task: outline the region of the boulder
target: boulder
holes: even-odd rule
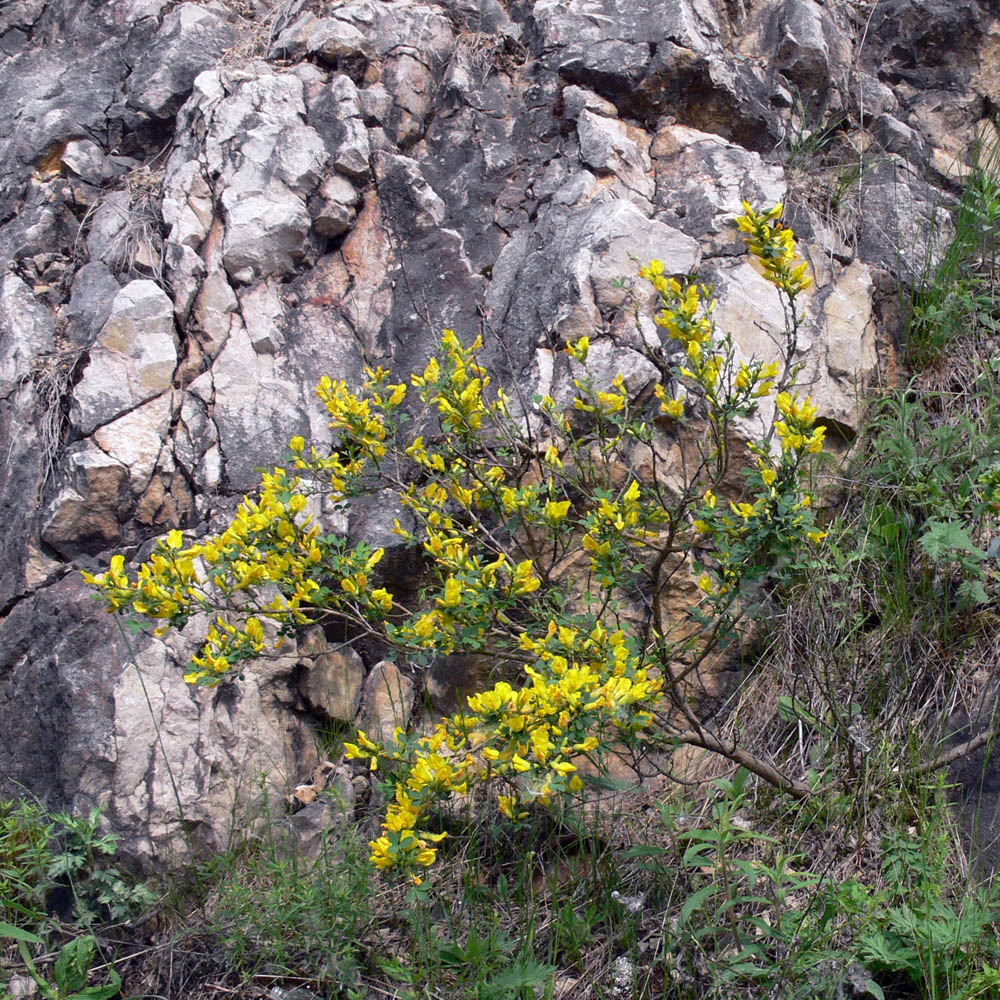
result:
[[[55,327],[49,310],[35,298],[27,284],[14,274],[6,274],[0,282],[0,397],[12,393],[21,381],[31,377],[33,367],[46,355],[55,350]]]
[[[361,657],[350,646],[337,649],[328,649],[311,658],[302,660],[303,671],[299,681],[299,691],[309,708],[328,719],[350,725],[354,723],[360,703],[365,674]]]
[[[215,11],[196,3],[182,3],[166,15],[151,44],[146,46],[127,81],[128,104],[155,119],[166,119],[175,113],[191,89],[196,75],[216,64],[224,50],[234,44],[237,38],[236,29]]]
[[[390,661],[381,661],[373,667],[364,684],[362,709],[358,718],[359,726],[371,739],[384,743],[392,743],[396,728],[406,729],[413,708],[414,694],[414,683],[399,671],[398,667]]]
[[[227,187],[221,196],[226,218],[223,262],[226,269],[235,280],[247,285],[256,278],[284,275],[291,271],[304,254],[305,242],[311,223],[305,204],[280,181],[272,180],[262,191],[245,191],[236,186]]]
[[[90,351],[89,363],[73,393],[72,414],[75,425],[86,435],[128,410],[170,389],[178,357],[172,303],[163,290],[152,280],[140,279],[128,283],[114,298],[108,318]]]

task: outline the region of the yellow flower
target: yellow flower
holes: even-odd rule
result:
[[[685,408],[684,397],[680,398],[661,401],[660,409],[663,413],[676,420],[683,418]]]
[[[513,595],[525,595],[533,592],[539,588],[541,584],[540,579],[533,575],[533,561],[529,559],[521,562],[516,566],[510,590]]]
[[[498,798],[498,807],[501,813],[513,821],[518,818],[517,809],[517,801],[514,796],[500,795]]]
[[[606,415],[610,415],[623,409],[625,402],[625,396],[617,393],[598,392],[597,397],[600,407],[601,412]]]
[[[568,342],[566,350],[569,355],[580,363],[584,363],[587,358],[590,344],[589,337],[585,336],[579,338],[576,342]]]
[[[571,501],[550,501],[546,503],[544,515],[547,521],[553,526],[559,523],[566,518],[571,505]]]

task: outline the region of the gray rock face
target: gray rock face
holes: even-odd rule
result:
[[[90,353],[90,360],[83,378],[73,391],[74,419],[82,434],[87,434],[137,405],[170,390],[177,361],[177,346],[173,320],[173,306],[166,294],[152,281],[136,280],[125,286],[115,297],[108,317]]]
[[[494,328],[517,344],[526,344],[550,336],[562,343],[602,329],[607,315],[624,304],[624,291],[615,285],[617,279],[635,270],[629,253],[645,260],[658,256],[669,273],[687,274],[695,269],[699,260],[699,245],[687,235],[647,216],[628,200],[596,201],[568,213],[560,207],[551,209],[537,225],[534,241],[513,239],[501,253],[485,300]]]
[[[229,273],[239,281],[248,285],[255,278],[286,274],[304,254],[304,243],[312,221],[302,201],[280,183],[272,183],[260,191],[251,193],[230,187],[223,194],[222,202],[226,215],[226,234],[223,252],[223,263]]]
[[[107,320],[119,290],[119,285],[110,269],[99,262],[91,262],[81,267],[74,277],[71,296],[66,311],[68,335],[75,346],[87,347],[92,344]]]
[[[0,156],[5,168],[0,177],[0,220],[8,220],[15,205],[25,196],[30,171],[47,156],[59,156],[63,143],[105,131],[109,122],[121,116],[114,109],[116,90],[127,71],[122,51],[124,41],[110,5],[95,5],[63,0],[55,3],[19,5],[18,25],[31,30],[35,43],[15,47],[15,51],[0,63]]]
[[[415,692],[413,682],[401,672],[395,664],[389,661],[381,661],[373,667],[364,684],[362,714],[360,719],[361,727],[371,739],[386,743],[392,743],[396,728],[406,728],[412,711]]]
[[[0,395],[9,396],[24,379],[30,379],[33,367],[47,354],[53,351],[55,346],[55,328],[50,311],[36,299],[27,285],[13,274],[7,274],[0,283]]]
[[[778,166],[765,163],[759,155],[712,134],[699,132],[679,125],[670,125],[657,132],[650,151],[655,167],[656,191],[653,199],[662,220],[700,241],[705,252],[711,255],[741,250],[742,243],[730,220],[742,212],[742,201],[747,200],[754,204],[773,204],[785,199],[786,189],[783,172]]]
[[[951,225],[948,211],[944,209],[940,195],[919,176],[907,160],[891,155],[877,165],[861,193],[861,209],[862,223],[859,241],[859,251],[863,259],[886,266],[912,281],[924,272],[928,233],[935,233],[934,245],[940,250],[948,245]]]
[[[628,0],[535,0],[506,8],[495,0],[341,0],[295,14],[272,41],[249,36],[223,4],[153,0],[20,0],[0,8],[0,501],[8,515],[0,553],[0,781],[21,781],[55,805],[80,809],[103,800],[133,855],[150,859],[172,846],[182,810],[206,845],[223,842],[236,787],[296,785],[316,762],[306,716],[372,726],[381,736],[407,721],[414,693],[407,666],[379,662],[385,650],[319,651],[253,666],[245,679],[208,696],[185,688],[181,672],[203,622],[165,644],[144,639],[135,650],[166,740],[170,771],[153,741],[140,677],[70,567],[105,564],[115,550],[147,551],[151,538],[173,527],[196,528],[221,521],[296,433],[329,444],[328,416],[312,390],[324,373],[359,386],[366,364],[384,364],[401,376],[423,365],[445,326],[484,339],[483,361],[528,398],[540,391],[568,400],[575,370],[560,347],[586,333],[596,379],[608,382],[621,370],[633,396],[647,392],[653,372],[641,349],[657,329],[633,330],[619,278],[635,275],[634,257],[715,282],[719,320],[744,356],[770,357],[784,318],[731,225],[743,202],[787,202],[814,274],[798,358],[823,416],[856,427],[858,386],[874,369],[878,288],[912,279],[924,265],[913,252],[934,220],[941,226],[955,164],[986,108],[1000,103],[1000,23],[986,0],[882,0],[869,12],[846,0]],[[829,112],[837,121],[832,149],[865,150],[864,168],[838,215],[782,163],[782,154]],[[401,594],[419,586],[420,561],[392,535],[393,498],[377,495],[342,511],[316,507],[324,528],[387,548],[380,570]],[[472,662],[431,677],[433,698],[453,706],[482,678]],[[313,848],[335,816],[319,810],[297,822]]]
[[[329,719],[349,724],[354,724],[360,703],[364,678],[364,668],[360,655],[349,647],[339,650],[327,650],[319,653],[307,663],[299,683],[299,691],[309,707]]]
[[[171,118],[190,90],[196,75],[215,64],[222,52],[236,41],[236,30],[214,11],[195,3],[182,3],[166,15],[152,42],[142,53],[127,81],[128,104],[156,119]]]

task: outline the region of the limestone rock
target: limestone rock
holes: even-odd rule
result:
[[[87,238],[87,248],[92,261],[100,261],[106,264],[116,264],[121,257],[121,248],[125,238],[124,232],[129,222],[131,214],[128,193],[124,191],[115,191],[106,196],[102,201],[94,215]]]
[[[49,153],[54,155],[56,165],[64,143],[90,135],[100,135],[106,130],[110,109],[115,105],[118,89],[127,70],[122,57],[121,27],[110,4],[88,9],[87,16],[67,19],[74,22],[68,31],[53,30],[63,12],[61,4],[52,9],[50,5],[40,5],[39,18],[48,22],[31,41],[19,46],[0,62],[0,156],[5,168],[0,173],[0,219],[9,221],[16,203],[23,212],[23,198],[32,171]],[[0,248],[0,261],[9,256]],[[37,18],[26,18],[29,25]]]
[[[321,237],[332,238],[340,235],[349,229],[356,215],[356,207],[360,200],[359,193],[352,183],[343,176],[335,175],[326,180],[321,187],[318,195],[314,200],[315,207],[312,211],[313,228]]]
[[[401,224],[407,232],[414,234],[429,232],[438,228],[445,219],[446,209],[443,201],[430,185],[422,173],[419,163],[411,158],[402,156],[380,156],[377,163],[377,174],[383,196],[391,200],[395,213],[399,214]]]
[[[248,193],[236,187],[226,187],[221,200],[226,214],[226,230],[223,259],[227,271],[238,280],[248,284],[255,277],[280,276],[291,271],[304,252],[305,241],[311,222],[304,203],[281,182],[273,179],[261,192]]]
[[[100,262],[89,262],[78,270],[74,276],[71,297],[66,309],[67,331],[74,346],[89,347],[94,341],[107,320],[120,287],[109,268]]]
[[[795,361],[804,365],[798,381],[806,386],[819,410],[818,419],[826,417],[851,431],[857,430],[861,416],[859,405],[865,385],[877,366],[872,306],[873,285],[869,269],[859,262],[830,269],[818,253],[814,258],[816,281],[806,294],[804,306],[808,320],[800,334]],[[719,302],[714,316],[721,332],[730,331],[743,358],[780,361],[785,325],[784,316],[776,290],[744,259],[716,263],[709,272]],[[773,404],[764,399],[757,420],[770,421]],[[765,424],[758,423],[758,432]]]
[[[353,816],[356,793],[348,777],[339,771],[333,778],[327,791],[319,798],[291,816],[287,821],[291,836],[291,845],[296,855],[307,861],[316,861],[321,857],[327,837],[338,828],[346,824]]]
[[[616,9],[613,16],[601,9],[597,10],[584,3],[564,3],[559,0],[542,0],[534,5],[533,16],[547,62],[566,79],[596,89],[602,96],[627,100],[648,71],[654,47],[668,39],[700,56],[708,53],[721,34],[717,10],[706,0],[669,0],[665,3],[643,2]]]
[[[629,397],[636,400],[658,377],[658,370],[644,355],[635,350],[615,345],[610,339],[601,339],[591,344],[585,365],[569,358],[562,352],[559,357],[556,375],[550,391],[559,409],[572,411],[573,399],[580,393],[575,385],[576,381],[589,377],[597,391],[611,391],[613,382],[620,374]]]
[[[154,281],[140,279],[129,283],[115,296],[110,314],[90,352],[90,360],[83,377],[73,393],[73,418],[82,433],[87,434],[129,409],[169,390],[177,361],[172,302]]]
[[[0,283],[0,396],[5,396],[13,391],[21,379],[30,377],[32,366],[55,348],[55,327],[49,310],[36,299],[27,285],[14,274],[6,274]]]
[[[585,165],[596,171],[612,173],[622,182],[626,191],[633,193],[633,200],[645,203],[652,197],[654,188],[650,177],[651,167],[648,153],[649,137],[640,131],[621,122],[598,115],[584,108],[577,117],[577,133],[580,146],[580,158]]]
[[[207,848],[219,849],[236,824],[245,824],[260,806],[254,802],[263,787],[273,803],[282,799],[299,774],[308,773],[316,764],[314,741],[307,725],[288,711],[295,656],[279,657],[247,667],[245,680],[232,681],[225,689],[196,691],[183,682],[183,670],[208,622],[193,621],[182,636],[172,636],[168,644],[154,640],[138,651],[137,666],[142,671],[149,704],[137,670],[119,660],[110,693],[114,716],[108,748],[96,755],[93,764],[113,776],[113,818],[129,834],[131,851],[145,856],[168,849],[185,852],[179,825],[181,808],[188,827]],[[163,764],[157,728],[170,758],[173,784]]]
[[[240,291],[239,306],[247,334],[255,351],[259,354],[277,354],[285,342],[282,330],[282,322],[284,318],[284,307],[273,279],[259,283],[252,288]]]
[[[223,269],[217,269],[203,281],[193,309],[193,318],[197,326],[197,334],[200,342],[210,359],[216,357],[225,345],[233,328],[234,315],[239,309],[239,303]]]
[[[136,493],[141,493],[150,478],[163,450],[172,413],[172,407],[169,395],[163,395],[140,406],[94,431],[94,440],[103,451],[127,468]]]
[[[563,113],[566,118],[572,121],[578,121],[582,112],[586,111],[612,119],[617,118],[618,110],[613,103],[584,88],[572,85],[564,88],[562,92]]]
[[[655,167],[656,186],[655,203],[660,210],[658,218],[701,242],[708,253],[741,251],[743,244],[732,220],[743,211],[742,200],[769,207],[785,198],[786,186],[781,168],[764,162],[760,155],[716,135],[702,132],[680,125],[667,125],[656,133],[650,151]]]
[[[933,246],[939,249],[948,246],[951,229],[951,222],[939,196],[916,172],[908,161],[899,156],[887,156],[875,165],[861,190],[860,205],[861,230],[858,251],[864,262],[885,266],[900,273],[910,282],[920,276],[929,262],[927,256],[930,233],[934,234]]]
[[[101,552],[120,541],[121,525],[128,512],[130,501],[128,468],[118,460],[90,444],[78,447],[70,456],[68,481],[49,505],[41,532],[42,539],[52,548],[67,558]]]
[[[618,279],[635,274],[634,256],[644,261],[654,257],[662,259],[667,273],[686,274],[694,270],[700,258],[697,242],[679,231],[645,216],[641,210],[625,200],[611,200],[582,206],[568,215],[554,208],[534,238],[537,249],[529,249],[528,241],[512,240],[500,255],[486,299],[487,311],[500,332],[521,342],[536,343],[550,331],[562,342],[601,330],[604,310],[615,310],[625,302],[625,290],[617,285]]]
[[[213,11],[196,3],[182,3],[165,16],[158,32],[133,69],[127,84],[128,100],[131,105],[157,119],[167,118],[177,110],[199,73],[213,66],[224,50],[237,40],[234,28]]]
[[[366,58],[373,53],[372,41],[367,33],[351,22],[334,17],[320,18],[308,12],[299,16],[297,20],[283,31],[275,41],[272,50],[277,57],[294,58],[309,54],[319,55],[331,63],[344,59]]]
[[[412,711],[414,696],[414,687],[412,681],[401,673],[395,664],[389,661],[380,661],[372,669],[365,681],[364,686],[362,711],[359,717],[359,725],[372,739],[384,743],[393,741],[394,732],[397,727],[406,728]]]
[[[170,228],[168,239],[173,244],[185,245],[197,249],[207,235],[213,219],[212,192],[198,164],[191,160],[181,160],[172,169],[169,165],[164,177],[162,207],[163,220]]]
[[[364,670],[361,658],[355,650],[349,647],[337,649],[327,649],[311,659],[303,660],[303,670],[299,680],[299,691],[309,708],[330,719],[350,724],[354,722],[360,702],[364,680]]]
[[[801,93],[813,93],[838,86],[844,95],[853,52],[851,43],[844,27],[838,24],[833,11],[814,0],[780,0],[759,6],[752,25],[740,45],[741,54],[768,58],[793,86]]]
[[[100,185],[114,174],[114,166],[102,149],[95,143],[89,140],[75,140],[67,143],[60,157],[62,164],[82,179],[94,185]]]
[[[173,293],[174,308],[177,319],[181,322],[185,321],[189,314],[200,287],[200,280],[206,273],[207,269],[201,257],[189,246],[177,243],[168,243],[165,254],[167,269]]]

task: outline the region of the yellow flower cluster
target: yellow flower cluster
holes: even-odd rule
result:
[[[534,803],[547,807],[557,795],[580,793],[583,787],[577,763],[617,735],[635,733],[652,723],[651,710],[662,695],[662,682],[643,667],[622,631],[610,632],[598,623],[587,633],[552,621],[541,637],[522,634],[520,646],[534,661],[525,667],[527,682],[518,689],[505,681],[468,698],[468,710],[441,721],[431,735],[410,740],[398,729],[393,744],[382,747],[360,732],[357,743],[346,744],[348,758],[366,760],[376,769],[380,760],[397,764],[391,775],[396,784],[395,796],[387,809],[381,837],[371,842],[372,858],[378,868],[411,870],[433,864],[442,834],[431,834],[424,828],[433,809],[453,798],[466,796],[474,786],[497,781],[509,790],[498,796],[498,808],[512,820],[526,816],[524,807]]]
[[[684,417],[685,409],[685,396],[671,397],[660,382],[654,388],[655,397],[660,401],[660,412],[668,416],[674,420],[680,420]]]
[[[775,431],[780,439],[783,451],[807,451],[814,454],[821,452],[826,430],[824,425],[814,426],[817,409],[808,397],[802,402],[788,392],[780,392],[775,400],[775,404],[783,419],[775,422]]]
[[[496,392],[492,401],[487,402],[483,394],[492,381],[486,371],[476,360],[476,352],[482,349],[482,340],[479,336],[469,349],[463,346],[452,329],[444,329],[442,337],[443,363],[436,357],[431,358],[422,375],[413,375],[410,382],[420,389],[422,401],[431,403],[436,407],[444,430],[466,435],[480,429],[486,415],[502,415],[506,413],[506,398],[502,392]]]
[[[385,416],[383,410],[400,405],[405,397],[406,385],[393,386],[391,395],[383,402],[374,395],[367,398],[360,398],[350,391],[343,381],[334,381],[325,375],[317,388],[317,394],[325,405],[331,417],[330,427],[342,433],[344,440],[366,457],[377,463],[386,453],[385,441],[387,433]],[[381,368],[376,371],[369,370],[369,387],[375,387],[388,375]],[[293,452],[302,450],[293,446]]]
[[[580,541],[582,548],[591,555],[590,567],[603,587],[610,587],[614,584],[615,570],[614,554],[620,550],[619,539],[641,542],[656,535],[656,527],[668,519],[668,513],[658,504],[644,503],[639,483],[633,479],[618,497],[600,496],[596,506],[581,522],[584,533]]]
[[[681,374],[698,382],[710,393],[714,390],[725,361],[724,355],[712,349],[715,327],[712,315],[716,307],[711,288],[705,284],[692,283],[682,286],[674,277],[664,277],[662,260],[652,260],[638,270],[641,277],[649,281],[659,294],[661,307],[654,318],[656,323],[667,330],[669,337],[683,345],[686,355],[685,367],[681,367]],[[676,401],[658,393],[661,403],[661,411],[676,419],[683,414],[683,401]]]
[[[737,226],[745,234],[744,240],[751,255],[760,262],[765,278],[786,294],[792,299],[811,285],[812,280],[807,274],[808,264],[797,260],[794,233],[780,222],[784,208],[780,202],[766,212],[759,213],[748,202],[743,201],[744,214],[736,219]]]
[[[123,556],[115,555],[106,574],[83,573],[84,579],[100,590],[109,611],[129,610],[180,627],[196,612],[212,612],[225,602],[234,610],[233,620],[218,619],[210,629],[202,652],[192,660],[195,668],[184,677],[188,682],[213,685],[223,680],[238,663],[259,654],[264,646],[261,619],[271,619],[286,628],[312,620],[308,613],[321,589],[314,577],[325,556],[325,546],[309,516],[304,513],[308,498],[295,490],[300,483],[278,468],[262,476],[262,490],[256,499],[245,497],[226,530],[199,543],[184,548],[182,532],[174,530],[160,540],[149,560],[132,576],[125,572]],[[251,593],[269,585],[275,592],[267,603],[253,599]]]
[[[625,408],[628,398],[623,376],[619,374],[611,381],[614,392],[594,390],[589,384],[579,379],[574,380],[575,387],[582,394],[574,398],[573,405],[576,410],[608,417],[614,414],[621,413]],[[567,348],[568,354],[573,352]]]

